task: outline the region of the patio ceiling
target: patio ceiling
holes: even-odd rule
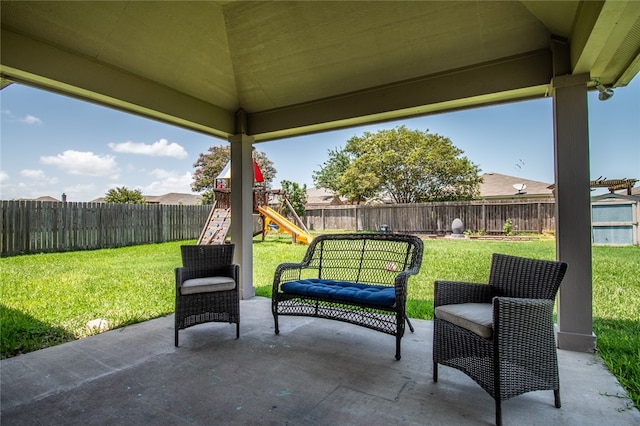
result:
[[[4,87],[5,80],[22,82],[160,120],[222,138],[242,132],[252,136],[256,142],[365,123],[546,96],[553,75],[589,73],[610,87],[624,86],[640,71],[640,1],[584,1],[274,2],[211,1],[207,2],[36,2],[2,0],[1,5],[1,70]],[[557,42],[569,44],[563,59],[551,46]],[[564,61],[566,69],[557,69]]]

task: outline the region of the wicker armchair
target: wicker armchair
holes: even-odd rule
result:
[[[175,307],[175,346],[178,346],[178,331],[199,324],[210,322],[227,322],[236,324],[236,338],[239,337],[240,316],[239,311],[239,265],[232,263],[235,245],[231,244],[222,245],[193,245],[181,246],[183,266],[175,269],[176,292]]]
[[[469,376],[495,399],[496,424],[502,424],[501,401],[530,391],[541,390],[554,390],[555,406],[560,408],[559,382],[556,345],[554,336],[553,313],[554,299],[567,268],[567,263],[529,259],[498,254],[493,254],[492,263],[488,285],[445,281],[435,281],[434,302],[435,307],[433,357],[433,379],[438,382],[438,364],[449,366],[460,370]]]

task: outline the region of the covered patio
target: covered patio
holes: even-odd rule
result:
[[[5,0],[1,4],[1,87],[18,82],[94,102],[228,140],[235,172],[232,178],[232,222],[230,234],[237,246],[236,259],[241,266],[242,297],[249,300],[254,294],[252,279],[252,145],[284,137],[480,106],[545,97],[553,98],[557,257],[570,265],[558,298],[558,347],[590,353],[597,346],[592,329],[592,301],[589,142],[587,90],[600,90],[606,99],[611,89],[626,86],[640,70],[640,1],[624,0],[541,2],[537,1],[313,2],[241,2],[229,1],[185,2],[34,2]]]
[[[405,336],[406,351],[401,362],[395,362],[384,338],[354,327],[304,320],[284,321],[282,335],[276,338],[268,327],[268,301],[253,297],[252,218],[252,146],[275,139],[377,122],[544,97],[553,101],[557,258],[570,266],[559,293],[557,336],[564,407],[557,411],[542,393],[532,393],[504,403],[504,421],[515,424],[607,424],[639,424],[637,410],[630,410],[616,383],[592,355],[597,343],[592,327],[592,293],[589,142],[587,91],[599,88],[624,88],[640,70],[640,2],[629,0],[540,2],[536,1],[322,2],[134,2],[35,2],[1,1],[1,87],[17,82],[64,94],[197,131],[230,142],[233,165],[231,238],[236,244],[236,260],[241,266],[243,336],[237,342],[227,328],[211,327],[186,333],[183,348],[172,348],[171,319],[164,318],[2,362],[2,417],[7,423],[88,424],[121,418],[138,424],[231,421],[249,424],[340,424],[357,423],[484,424],[493,422],[490,397],[465,378],[444,367],[437,386],[430,379],[430,322],[421,321],[417,333]]]
[[[438,384],[432,381],[432,321],[412,320],[416,333],[407,333],[403,339],[403,358],[397,362],[394,357],[394,338],[368,329],[333,321],[296,317],[284,317],[280,319],[281,334],[275,336],[269,299],[256,297],[241,302],[242,327],[240,339],[235,340],[235,326],[211,322],[181,332],[181,347],[173,346],[173,317],[169,316],[2,361],[2,423],[9,425],[95,425],[99,424],[174,425],[192,424],[297,425],[490,425],[495,421],[492,398],[468,377],[454,369],[440,367]],[[615,378],[602,364],[596,355],[560,350],[558,354],[561,380],[562,408],[554,408],[552,391],[531,392],[503,402],[503,418],[506,425],[640,425],[640,412],[634,408]]]

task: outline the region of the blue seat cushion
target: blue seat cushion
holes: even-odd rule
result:
[[[281,290],[286,293],[307,296],[318,297],[338,301],[369,305],[392,307],[395,303],[395,291],[394,287],[363,284],[350,282],[319,279],[303,279],[295,281],[287,282],[281,286]]]

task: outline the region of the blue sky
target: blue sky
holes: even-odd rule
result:
[[[189,193],[196,159],[211,146],[225,145],[226,141],[96,105],[14,83],[0,92],[1,127],[0,164],[0,199],[36,198],[47,195],[59,199],[66,192],[68,201],[85,202],[103,196],[111,188],[124,186],[130,189],[140,189],[144,195],[160,195],[171,192]],[[283,179],[313,186],[312,173],[326,161],[328,149],[342,148],[351,136],[401,125],[446,136],[485,172],[495,172],[549,183],[553,182],[552,100],[548,98],[403,120],[256,144],[273,162],[278,172],[273,186],[278,188]],[[611,179],[640,178],[640,76],[628,86],[616,89],[614,97],[605,102],[598,101],[596,92],[589,92],[589,115],[592,180],[602,176]]]

